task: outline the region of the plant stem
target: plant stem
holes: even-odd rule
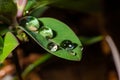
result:
[[[33,63],[28,66],[24,71],[22,74],[22,77],[25,77],[27,75],[34,69],[38,66],[46,61],[52,57],[52,55],[48,53],[49,54],[46,54]]]
[[[15,63],[16,69],[16,70],[18,77],[19,80],[23,80],[21,74],[21,67],[20,66],[18,57],[17,52],[17,47],[13,52],[12,56],[13,54],[13,62]]]
[[[118,73],[118,79],[120,80],[120,57],[119,52],[114,42],[110,36],[109,35],[105,37],[106,41],[107,41],[112,53],[113,60],[115,64],[116,69]]]

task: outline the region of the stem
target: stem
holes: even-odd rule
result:
[[[22,74],[22,77],[25,77],[27,75],[34,69],[38,66],[46,61],[50,58],[52,57],[52,55],[48,53],[49,54],[46,54],[33,63],[28,66],[24,71]]]
[[[107,33],[105,27],[104,29],[105,24],[105,20],[106,20],[104,16],[103,17],[103,13],[99,14],[98,13],[98,18],[100,23],[99,26],[100,24],[100,29],[103,35],[105,35],[105,39],[107,42],[110,48],[112,54],[113,60],[115,64],[115,65],[118,75],[119,80],[120,80],[120,57],[119,52],[114,42],[111,37],[112,36],[107,35],[109,34]],[[113,19],[114,19],[114,18],[113,17]],[[115,23],[114,22],[114,24],[115,24]]]
[[[109,46],[111,50],[113,58],[117,72],[118,72],[118,76],[119,80],[120,80],[120,57],[117,47],[116,47],[114,42],[110,36],[106,36],[105,38],[108,43]]]
[[[16,70],[18,77],[19,80],[23,80],[21,74],[21,67],[20,66],[18,57],[17,52],[17,47],[13,52],[12,56],[13,54],[13,62],[15,63],[16,69]]]

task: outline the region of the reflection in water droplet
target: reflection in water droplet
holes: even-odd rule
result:
[[[64,40],[63,42],[62,40],[61,47],[66,48],[70,46],[71,46],[72,42],[69,40]]]
[[[69,49],[74,49],[77,45],[78,44],[72,43],[73,44],[69,45]]]
[[[61,47],[67,50],[72,50],[78,45],[75,43],[73,43],[69,40],[65,40],[61,43]]]
[[[27,14],[30,12],[28,10],[24,12]]]
[[[71,51],[77,47],[77,44],[75,43],[73,43],[69,40],[65,40],[61,42],[60,46],[68,51],[68,53],[75,56],[77,54],[73,51]]]
[[[33,31],[37,31],[39,29],[40,25],[40,24],[37,18],[36,18],[32,16],[27,16],[23,18],[22,18],[19,23],[21,25],[19,26],[26,27],[30,30]]]
[[[48,39],[52,38],[53,36],[53,30],[52,32],[51,28],[46,27],[42,27],[39,32],[42,36]]]
[[[24,15],[26,16],[29,15],[30,11],[26,10],[25,10],[23,14]]]
[[[59,47],[58,46],[58,45],[52,42],[48,44],[48,49],[53,52],[57,51]]]

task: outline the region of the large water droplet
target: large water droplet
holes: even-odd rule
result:
[[[64,40],[63,42],[62,40],[61,47],[66,48],[73,43],[69,40]]]
[[[59,48],[60,47],[56,44],[52,42],[48,44],[48,49],[53,52],[57,51]]]
[[[42,27],[39,32],[42,36],[48,39],[52,38],[53,36],[53,32],[51,28],[46,27]]]
[[[36,18],[32,16],[27,16],[23,18],[22,18],[19,23],[21,25],[19,26],[25,27],[31,31],[37,31],[39,29],[40,25],[40,24],[37,18]]]
[[[75,43],[73,43],[69,40],[66,40],[62,41],[62,42],[60,46],[65,49],[68,50],[72,50],[78,45]]]

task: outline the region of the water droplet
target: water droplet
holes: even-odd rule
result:
[[[71,44],[70,45],[69,43],[68,48],[72,50],[73,49],[78,45],[74,43]]]
[[[57,51],[59,49],[58,45],[52,42],[48,44],[48,49],[53,52]]]
[[[30,31],[34,31],[34,32],[38,30],[40,26],[40,24],[37,18],[36,18],[32,16],[27,16],[23,18],[22,18],[19,23],[20,25],[20,26],[28,28]]]
[[[46,27],[42,27],[39,32],[42,36],[48,39],[52,38],[53,36],[53,32],[51,28]]]
[[[72,51],[69,53],[74,56],[76,55],[76,53]]]
[[[73,43],[69,40],[64,40],[63,42],[62,40],[61,47],[66,48]]]
[[[83,51],[83,46],[80,46],[81,51]]]
[[[77,45],[76,43],[73,43],[69,40],[65,40],[61,43],[61,47],[67,49],[65,50],[70,50],[74,49]]]
[[[24,12],[27,14],[30,12],[28,10]]]
[[[77,54],[75,52],[71,50],[67,50],[69,54],[75,56]]]
[[[25,10],[23,14],[23,15],[27,15],[25,16],[29,15],[30,11],[26,10]]]

